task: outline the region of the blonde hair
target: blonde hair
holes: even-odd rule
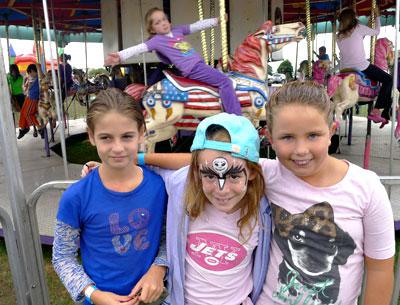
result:
[[[345,38],[350,35],[354,28],[358,25],[359,21],[356,17],[356,15],[355,11],[351,8],[346,8],[341,11],[341,12],[338,18],[339,22],[338,40],[339,39],[341,39]]]
[[[145,122],[142,110],[140,104],[133,99],[132,97],[118,89],[114,88],[110,88],[105,90],[101,90],[91,104],[87,113],[87,118],[86,118],[88,129],[94,131],[97,119],[110,111],[114,111],[130,118],[137,123],[138,130],[144,130]]]
[[[258,220],[259,203],[264,193],[265,184],[264,182],[262,170],[259,164],[251,161],[245,160],[248,168],[250,172],[255,174],[255,178],[247,181],[247,192],[239,203],[240,212],[240,219],[236,222],[240,230],[240,237],[244,238],[244,243],[251,237],[256,221],[252,222],[253,219]],[[201,178],[199,174],[199,170],[200,166],[199,161],[199,155],[201,151],[197,150],[192,152],[192,158],[189,170],[184,199],[186,213],[193,219],[197,218],[204,210],[208,200],[203,191]],[[228,131],[220,125],[210,125],[206,134],[207,139],[223,142],[231,142]],[[247,238],[244,236],[243,231],[244,227],[249,229]]]
[[[157,7],[153,7],[146,12],[145,17],[145,22],[146,30],[148,33],[150,38],[155,35],[154,30],[153,32],[152,22],[153,24],[152,16],[154,12],[161,12],[165,14],[165,12],[161,9]]]
[[[284,106],[292,104],[296,104],[313,107],[321,112],[324,116],[329,126],[333,121],[333,113],[334,107],[326,91],[323,86],[312,81],[294,81],[286,84],[272,94],[270,98],[270,102],[266,105],[266,117],[268,130],[272,132],[275,114],[278,109]]]

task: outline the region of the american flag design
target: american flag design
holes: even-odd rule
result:
[[[161,96],[162,104],[165,108],[171,107],[172,102],[181,102],[185,103],[185,108],[189,109],[202,110],[221,110],[221,102],[219,96],[208,92],[201,89],[201,87],[196,88],[189,91],[183,91],[178,88],[172,83],[167,79],[162,79],[162,88],[163,88]],[[241,104],[241,107],[250,107],[252,104],[251,98],[249,92],[241,91],[236,91],[236,94]],[[151,107],[154,106],[154,100],[148,101],[150,99],[146,100],[147,105]]]

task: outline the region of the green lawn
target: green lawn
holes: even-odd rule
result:
[[[43,246],[43,253],[45,265],[45,271],[47,282],[49,292],[50,304],[55,305],[74,305],[74,303],[70,297],[68,293],[60,281],[53,268],[51,261],[51,254],[52,250],[50,246]],[[4,240],[1,237],[0,242],[0,305],[17,305],[15,296],[12,285],[12,280],[8,262],[5,244]]]

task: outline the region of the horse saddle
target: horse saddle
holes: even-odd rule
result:
[[[179,76],[175,75],[169,71],[163,70],[163,72],[167,79],[177,88],[181,91],[185,91],[183,92],[194,90],[201,90],[205,91],[214,96],[219,97],[219,92],[218,88],[209,85],[203,82],[194,80]]]
[[[368,79],[364,73],[358,70],[353,69],[349,68],[345,68],[347,69],[342,69],[338,75],[339,77],[344,78],[351,74],[356,74],[356,81],[358,85],[366,87],[370,87],[372,89],[378,89],[377,84],[377,82],[372,80]]]

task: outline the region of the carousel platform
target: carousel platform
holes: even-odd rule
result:
[[[42,184],[50,181],[59,180],[65,180],[63,164],[62,158],[52,151],[50,157],[46,157],[45,152],[43,148],[44,144],[40,138],[33,138],[31,132],[17,142],[22,171],[24,187],[27,197],[38,187]],[[379,129],[377,125],[373,123],[372,134],[372,143],[370,163],[370,169],[374,171],[381,176],[386,176],[390,175],[389,163],[390,141],[390,135],[391,129],[389,124],[383,129]],[[342,122],[341,135],[340,153],[334,155],[339,158],[344,159],[362,166],[366,128],[367,122],[365,118],[354,116],[353,128],[352,145],[347,145],[347,141],[344,122]],[[61,195],[61,191],[53,191],[42,194],[37,204],[37,214],[40,234],[43,244],[51,244],[53,239],[53,231],[58,204],[59,199]],[[3,160],[0,159],[0,206],[4,208],[11,214],[11,210],[7,190],[6,178],[4,172]],[[390,194],[395,220],[396,228],[400,229],[400,185],[391,187]],[[392,176],[400,176],[400,143],[394,141],[394,160],[392,164]],[[86,127],[84,119],[70,120],[70,135],[84,132]],[[79,179],[81,169],[81,165],[73,164],[69,164],[69,179]],[[59,141],[58,134],[56,134],[55,142]]]

